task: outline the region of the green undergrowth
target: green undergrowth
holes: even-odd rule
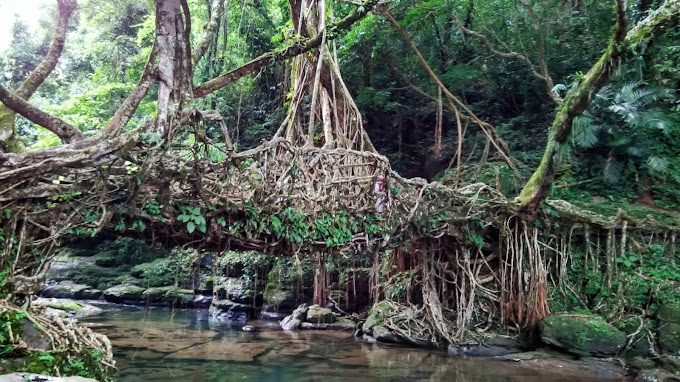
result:
[[[115,369],[104,366],[101,361],[103,357],[103,350],[82,347],[76,351],[71,350],[61,351],[54,351],[28,350],[24,342],[24,328],[28,325],[33,325],[27,320],[24,312],[16,312],[6,311],[0,314],[0,322],[4,323],[0,327],[0,373],[22,372],[49,375],[57,373],[62,376],[77,376],[96,379],[100,381],[113,381],[116,375]]]

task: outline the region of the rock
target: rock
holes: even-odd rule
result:
[[[301,320],[294,318],[292,316],[288,316],[282,320],[280,324],[283,330],[286,331],[290,331],[298,329],[301,326],[302,322]]]
[[[32,322],[25,318],[22,321],[22,338],[26,344],[29,349],[35,349],[39,350],[46,351],[51,349],[51,342],[49,338],[44,334],[35,328]]]
[[[146,289],[142,294],[146,301],[152,303],[156,303],[165,302],[165,294],[174,287],[168,286],[164,287],[154,287]]]
[[[101,290],[91,288],[90,286],[83,284],[77,284],[70,281],[61,281],[47,286],[41,293],[42,296],[48,298],[59,298],[82,299],[98,299],[102,294]]]
[[[251,308],[249,305],[241,304],[225,299],[220,300],[213,300],[210,306],[209,311],[210,315],[213,317],[224,320],[244,322],[248,319]]]
[[[626,343],[626,335],[600,318],[584,316],[562,315],[555,315],[544,318],[539,325],[542,342],[579,355],[590,354],[596,356],[611,356],[620,353]]]
[[[307,311],[306,318],[307,322],[319,324],[324,323],[329,324],[335,322],[336,318],[334,314],[331,309],[321,307],[315,304],[310,306]]]
[[[227,299],[237,303],[252,305],[255,295],[253,290],[249,284],[244,279],[240,278],[228,277],[230,278],[222,278],[220,284],[217,288],[217,291],[220,296],[226,296]]]
[[[659,345],[662,352],[668,354],[680,354],[680,324],[676,323],[659,321],[659,327],[657,333]]]
[[[141,303],[144,299],[143,293],[145,290],[145,288],[130,284],[122,284],[109,288],[103,292],[105,300],[114,303]]]
[[[367,333],[370,333],[371,329],[375,326],[380,324],[384,321],[385,317],[388,317],[391,310],[390,304],[385,301],[380,301],[373,305],[371,309],[368,317],[362,326],[362,330]]]
[[[671,323],[680,324],[680,305],[668,303],[669,304],[664,304],[660,306],[656,313],[656,317],[658,321],[663,322]]]
[[[167,286],[165,287],[159,287],[149,288],[144,291],[143,295],[146,301],[152,303],[159,303],[165,305],[172,305],[176,304],[189,306],[193,306],[194,294],[192,290],[184,289],[180,289],[174,286]]]
[[[194,307],[203,308],[207,308],[211,305],[213,298],[214,297],[209,296],[199,295],[195,295],[193,299],[193,305]]]
[[[453,356],[464,357],[494,357],[517,353],[520,349],[501,346],[481,344],[483,345],[458,345],[450,344],[448,347],[448,354]]]
[[[635,378],[635,382],[680,382],[680,378],[664,370],[660,369],[652,369],[648,370],[644,370]]]
[[[268,285],[266,290],[265,288],[264,297],[264,303],[267,309],[271,309],[277,311],[289,312],[295,309],[298,302],[296,298],[293,290],[286,289],[272,288]]]
[[[640,370],[652,369],[656,366],[655,362],[648,358],[645,358],[640,356],[636,356],[634,357],[628,361],[628,365],[633,368]]]
[[[55,315],[63,317],[71,317],[80,318],[100,314],[103,310],[93,305],[70,299],[42,298],[38,298],[33,301],[33,306],[46,308],[46,313],[53,316]]]
[[[495,357],[496,360],[513,362],[520,366],[536,370],[547,369],[558,371],[560,375],[567,376],[569,380],[587,380],[628,381],[627,376],[629,372],[621,363],[614,359],[608,359],[589,357],[581,357],[577,359],[570,355],[560,352],[543,349]],[[593,376],[599,377],[593,380]],[[528,381],[532,378],[526,378]]]
[[[90,257],[78,257],[76,251],[67,249],[57,255],[54,260],[48,271],[46,278],[48,282],[56,282],[68,280],[71,276],[71,271],[82,266],[94,264],[94,259]]]
[[[98,382],[94,379],[86,378],[77,376],[73,377],[55,377],[44,375],[35,374],[27,373],[13,373],[9,374],[0,376],[0,382],[23,382],[30,381],[53,382]]]
[[[336,322],[332,323],[329,325],[329,329],[335,330],[348,331],[353,331],[357,328],[357,323],[347,318],[341,317],[342,318],[338,318]]]
[[[618,329],[625,333],[627,336],[634,335],[634,336],[631,348],[626,351],[626,357],[629,358],[639,356],[645,357],[651,355],[651,347],[646,334],[648,330],[639,330],[641,323],[639,317],[633,317],[616,325]],[[646,324],[644,321],[642,324]]]
[[[373,337],[366,334],[363,334],[362,337],[363,340],[368,343],[377,343],[377,340]]]
[[[676,374],[676,375],[680,375],[680,356],[664,355],[660,356],[658,361],[661,367],[667,370]]]
[[[291,314],[283,319],[280,324],[283,329],[287,331],[298,329],[307,316],[307,312],[309,308],[308,308],[306,304],[302,304],[295,309]]]
[[[377,325],[372,328],[372,337],[376,339],[376,340],[380,342],[397,343],[401,342],[398,337],[388,329],[381,325]]]

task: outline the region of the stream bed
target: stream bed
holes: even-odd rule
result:
[[[576,374],[571,370],[562,370],[558,367],[528,367],[517,364],[492,360],[455,358],[435,349],[421,349],[385,344],[369,344],[353,337],[351,332],[319,331],[283,332],[275,322],[248,322],[259,327],[257,332],[243,332],[240,327],[209,318],[207,310],[131,309],[110,309],[103,314],[83,320],[95,330],[108,336],[113,345],[121,382],[164,381],[255,381],[287,382],[320,381],[453,381],[457,382],[530,381],[569,382],[611,380],[587,374]]]

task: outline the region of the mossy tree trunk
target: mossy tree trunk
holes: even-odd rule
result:
[[[568,139],[571,134],[574,118],[582,114],[595,96],[608,81],[613,73],[623,60],[643,50],[653,39],[676,26],[680,18],[680,0],[666,0],[664,4],[626,33],[626,2],[622,0],[617,0],[617,25],[613,36],[605,52],[595,65],[591,68],[577,86],[573,87],[568,93],[559,108],[551,126],[544,154],[539,166],[526,184],[518,197],[524,213],[533,217],[538,208],[549,194],[560,162],[560,150],[562,145],[568,144]]]

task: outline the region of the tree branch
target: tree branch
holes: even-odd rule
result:
[[[539,69],[537,70],[532,61],[525,55],[509,50],[505,52],[500,51],[493,46],[487,36],[479,32],[471,30],[467,27],[453,14],[453,20],[462,32],[481,41],[482,43],[491,54],[497,57],[507,59],[515,59],[524,62],[532,75],[539,80],[543,82],[547,93],[553,102],[559,105],[562,101],[561,97],[557,93],[553,91],[554,85],[547,68],[545,61],[545,53],[544,40],[540,32],[540,22],[535,14],[531,5],[524,0],[519,1],[525,8],[531,20],[536,33],[538,53],[538,61]]]
[[[663,5],[626,33],[625,0],[616,0],[616,28],[605,52],[598,62],[591,68],[580,83],[568,92],[553,121],[543,157],[540,164],[517,198],[525,212],[530,216],[534,215],[538,207],[548,196],[555,176],[556,168],[559,164],[559,157],[558,153],[560,146],[566,144],[571,133],[574,118],[582,114],[588,106],[593,98],[608,81],[611,75],[622,61],[632,56],[656,37],[670,30],[680,22],[680,0],[666,0]]]
[[[54,69],[63,50],[69,22],[71,16],[77,5],[76,0],[57,0],[59,12],[55,35],[50,48],[47,54],[43,60],[29,75],[21,84],[15,92],[17,96],[28,100]]]
[[[142,75],[135,89],[131,92],[123,103],[116,111],[113,116],[105,126],[101,129],[101,136],[108,137],[118,135],[120,132],[129,121],[136,110],[140,103],[146,95],[150,87],[154,83],[156,73],[154,69],[157,53],[156,43],[154,43]]]
[[[78,129],[64,121],[41,110],[33,106],[23,99],[12,93],[4,86],[0,85],[0,102],[15,112],[23,116],[32,122],[45,128],[56,134],[64,143],[71,143],[83,139],[83,135]]]
[[[271,62],[280,61],[302,54],[320,46],[323,34],[327,36],[327,41],[331,41],[336,36],[339,31],[347,29],[356,22],[366,16],[375,6],[379,0],[366,0],[363,4],[352,13],[337,23],[331,24],[324,29],[325,33],[320,33],[310,39],[304,44],[296,44],[288,46],[280,50],[266,53],[235,69],[200,85],[194,89],[194,97],[197,98],[203,97],[216,91],[234,82],[244,76],[252,73],[262,68]]]
[[[205,32],[201,39],[193,51],[192,60],[195,65],[205,54],[210,44],[215,40],[215,36],[219,24],[219,20],[224,11],[224,0],[214,0],[211,6],[211,17],[205,28]]]
[[[16,96],[21,99],[29,99],[54,69],[63,50],[69,22],[71,16],[77,5],[76,0],[57,0],[59,13],[53,41],[47,54],[40,64],[36,67],[20,85],[16,91]],[[8,105],[0,105],[0,151],[14,151],[18,152],[23,150],[21,143],[16,136],[15,127],[15,114]]]

